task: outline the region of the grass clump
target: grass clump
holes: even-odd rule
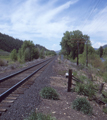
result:
[[[94,86],[92,82],[90,82],[86,84],[78,83],[76,85],[75,90],[78,94],[83,95],[85,95],[89,97],[90,98],[92,98],[96,93],[95,86],[96,88],[95,84]]]
[[[107,107],[104,107],[103,110],[103,112],[107,114]]]
[[[57,94],[56,90],[50,87],[46,87],[44,88],[40,91],[40,93],[41,97],[47,99],[58,100],[59,99],[59,95]]]
[[[5,60],[0,59],[0,66],[5,66],[7,64],[3,61]]]
[[[107,82],[107,72],[103,73],[103,78],[104,82]]]
[[[72,108],[78,111],[80,111],[84,113],[85,114],[92,115],[92,108],[90,104],[87,100],[87,99],[82,97],[80,98],[76,98],[73,102]]]
[[[102,91],[102,93],[107,99],[107,92],[106,91]]]
[[[53,117],[50,116],[52,115],[45,115],[41,113],[37,113],[35,112],[31,114],[31,116],[24,120],[57,120]]]

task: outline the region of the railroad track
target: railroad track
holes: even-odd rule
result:
[[[34,81],[40,74],[45,68],[53,59],[54,58],[50,58],[50,59],[45,60],[39,63],[29,67],[25,69],[12,74],[1,79],[0,80],[0,114],[1,116],[2,112],[6,112],[7,110],[11,105],[18,97],[19,95],[24,93],[25,90],[31,86],[34,82]]]

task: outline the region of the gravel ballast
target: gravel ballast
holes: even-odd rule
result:
[[[44,87],[49,85],[50,81],[50,79],[49,79],[51,75],[54,75],[54,72],[52,70],[52,65],[54,64],[55,60],[51,62],[45,70],[46,71],[43,71],[41,75],[37,78],[35,80],[34,84],[28,89],[23,93],[25,94],[20,95],[14,102],[11,106],[12,107],[8,108],[7,112],[3,113],[0,117],[0,120],[22,120],[27,117],[28,117],[30,113],[36,110],[37,107],[38,109],[41,102],[41,98],[39,94],[40,90]]]

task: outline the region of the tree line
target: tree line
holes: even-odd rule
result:
[[[35,46],[33,42],[29,40],[30,41],[25,40],[22,45],[20,49],[19,48],[18,53],[16,49],[13,49],[10,55],[10,58],[14,61],[19,61],[21,63],[28,61],[33,61],[31,60],[40,58],[42,59],[46,57],[45,56],[51,55],[52,56],[57,54],[53,51],[50,51],[46,49],[46,48],[41,46],[39,45]],[[40,46],[40,48],[38,47]]]
[[[10,52],[14,49],[16,49],[18,52],[18,50],[21,46],[23,43],[23,41],[18,39],[16,39],[8,35],[0,33],[0,49],[1,49],[5,51]]]
[[[98,67],[100,65],[101,61],[101,59],[99,58],[107,56],[107,47],[103,48],[102,45],[99,49],[95,50],[92,46],[91,43],[90,38],[89,36],[82,33],[82,31],[78,30],[74,30],[76,31],[66,31],[63,35],[62,39],[60,43],[61,47],[61,50],[60,54],[62,54],[66,57],[65,58],[72,60],[76,62],[76,60],[78,65],[78,61],[82,64],[86,65],[84,64],[88,65],[88,63],[96,67]]]

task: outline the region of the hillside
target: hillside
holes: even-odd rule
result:
[[[0,49],[1,49],[5,51],[10,52],[14,49],[18,50],[21,46],[23,43],[23,41],[22,40],[16,39],[8,35],[0,33]]]
[[[10,52],[14,49],[16,49],[18,51],[19,48],[21,48],[21,46],[23,43],[23,41],[18,39],[16,39],[8,35],[0,33],[0,50],[1,50],[5,51]],[[40,51],[43,49],[46,53],[46,51],[50,52],[54,52],[54,51],[46,49],[46,48],[38,44],[36,44],[35,47],[38,48],[39,52]]]

